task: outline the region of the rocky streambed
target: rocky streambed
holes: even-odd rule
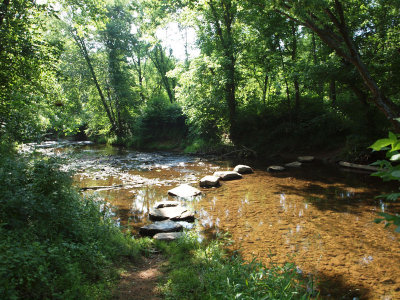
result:
[[[63,169],[75,171],[74,180],[84,194],[91,195],[104,202],[103,209],[122,226],[129,228],[135,235],[139,235],[140,228],[159,222],[173,222],[181,227],[177,234],[165,233],[163,239],[171,239],[188,229],[197,231],[204,238],[212,238],[218,233],[229,232],[234,242],[233,249],[239,250],[246,259],[258,258],[265,263],[282,263],[289,260],[296,264],[299,272],[319,279],[322,295],[329,299],[400,299],[400,248],[399,235],[380,224],[372,223],[378,212],[400,213],[400,206],[395,203],[386,203],[374,197],[382,193],[392,191],[393,186],[383,185],[378,179],[363,173],[353,173],[334,165],[326,165],[307,157],[290,161],[271,161],[263,167],[251,165],[255,173],[238,176],[239,180],[221,181],[221,176],[227,171],[232,171],[236,164],[229,161],[213,161],[198,157],[166,152],[145,153],[114,147],[93,145],[88,143],[48,142],[47,144],[26,146],[25,151],[35,148],[43,154],[65,158]],[[168,191],[185,183],[199,190],[201,194],[184,199],[170,195]],[[180,217],[193,212],[186,220],[161,220],[163,215],[172,212]],[[177,202],[178,210],[156,206],[157,202]],[[270,166],[278,166],[283,168],[271,168],[267,171]],[[355,167],[344,163],[344,167]]]

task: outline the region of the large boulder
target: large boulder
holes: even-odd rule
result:
[[[208,175],[204,177],[200,180],[200,187],[204,187],[207,188],[211,187],[215,187],[219,186],[219,182],[220,178],[215,176]]]
[[[190,198],[201,194],[201,191],[187,184],[183,184],[179,186],[172,189],[168,191],[168,194],[182,198]]]
[[[158,233],[173,232],[179,232],[183,230],[183,226],[177,223],[170,220],[165,220],[167,221],[158,221],[140,228],[139,233],[143,236],[153,236]]]
[[[270,166],[267,169],[268,172],[278,172],[283,171],[286,169],[282,166],[274,165]]]
[[[300,156],[296,159],[300,162],[312,162],[314,160],[314,156]]]
[[[162,241],[173,241],[183,237],[184,235],[184,233],[182,232],[169,232],[167,233],[158,233],[152,237],[154,238],[154,239]]]
[[[174,207],[165,207],[152,209],[149,213],[149,216],[151,220],[156,220],[156,221],[169,219],[175,221],[188,221],[193,222],[194,220],[194,213],[190,211],[185,207],[180,206],[176,206]]]
[[[230,180],[241,179],[242,177],[242,175],[237,172],[233,171],[218,171],[214,173],[213,176],[221,178],[219,179],[225,181]]]
[[[237,172],[241,174],[248,174],[253,173],[253,172],[252,168],[246,165],[237,165],[234,169],[234,170],[232,171]]]

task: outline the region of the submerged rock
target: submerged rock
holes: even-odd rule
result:
[[[237,165],[234,169],[234,170],[232,171],[237,172],[241,174],[248,174],[253,173],[253,169],[250,167],[246,165]]]
[[[233,171],[218,171],[213,174],[213,176],[221,178],[219,179],[225,181],[230,180],[241,179],[242,177],[242,175],[237,172]]]
[[[183,230],[183,226],[175,222],[168,220],[164,221],[159,221],[155,222],[152,224],[147,225],[140,228],[139,233],[143,236],[153,236],[158,233],[173,232],[179,232]]]
[[[176,201],[163,201],[161,202],[157,202],[154,207],[155,209],[167,207],[175,207],[180,205],[180,202]]]
[[[168,194],[179,197],[184,198],[188,198],[196,196],[201,194],[201,191],[187,184],[183,184],[179,186],[168,191]]]
[[[175,221],[189,221],[193,222],[194,220],[194,213],[190,211],[186,208],[181,206],[177,206],[173,207],[169,207],[157,208],[150,211],[149,216],[151,220],[164,220],[169,219]]]
[[[285,167],[297,167],[297,168],[302,166],[302,163],[297,161],[296,161],[294,162],[293,162],[285,164]]]
[[[276,172],[283,171],[286,169],[282,166],[272,165],[274,166],[269,166],[267,169],[268,172]]]
[[[204,177],[200,180],[200,187],[204,187],[207,188],[211,187],[215,187],[219,186],[219,182],[220,178],[215,176],[209,175],[208,175]]]
[[[162,241],[173,241],[183,237],[184,235],[184,233],[182,232],[170,232],[168,233],[158,233],[152,237],[154,238],[154,239]]]
[[[300,156],[296,159],[300,162],[312,162],[314,160],[314,156]]]

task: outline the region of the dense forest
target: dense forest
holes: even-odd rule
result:
[[[399,1],[234,1],[230,0],[198,1],[78,1],[13,1],[3,0],[1,6],[0,24],[1,28],[1,140],[24,141],[78,135],[98,141],[144,148],[184,148],[188,151],[211,150],[218,145],[244,146],[257,151],[277,151],[298,149],[339,148],[354,158],[376,139],[385,135],[389,128],[398,132],[399,103]],[[168,41],[180,35],[180,53],[179,58]],[[180,29],[173,33],[171,25]]]
[[[73,186],[71,174],[60,171],[60,161],[21,155],[15,150],[23,143],[60,139],[89,140],[102,144],[118,145],[141,150],[177,150],[189,153],[226,153],[263,158],[280,153],[333,153],[354,162],[374,161],[368,146],[389,133],[389,138],[373,144],[373,150],[391,150],[389,158],[400,159],[398,135],[400,131],[400,2],[396,0],[164,0],[0,0],[0,236],[0,297],[6,299],[89,299],[110,297],[118,264],[123,260],[133,260],[154,248],[154,242],[147,239],[134,240],[114,226],[113,220],[100,211],[97,203],[81,197]],[[193,238],[177,246],[157,245],[183,267],[171,275],[185,287],[187,273],[204,272],[205,283],[196,290],[199,299],[220,297],[222,292],[231,297],[245,295],[251,299],[263,296],[267,285],[272,299],[317,298],[317,292],[297,274],[295,265],[267,272],[261,265],[246,265],[238,256],[228,263],[220,242],[201,245]],[[387,180],[399,180],[400,167],[392,167],[387,161],[380,161],[378,165],[391,171],[377,174]],[[175,299],[185,289],[187,300],[192,296],[192,286],[175,292],[170,282],[167,298]],[[195,263],[185,265],[181,258],[189,253],[188,249],[197,251]],[[386,220],[400,226],[398,216],[382,214]],[[226,283],[226,277],[247,283],[242,286]],[[391,194],[391,200],[396,200],[400,194]]]

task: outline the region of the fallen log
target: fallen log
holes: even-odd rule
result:
[[[375,172],[380,170],[380,168],[374,166],[366,165],[356,164],[348,162],[340,161],[339,164],[341,166],[351,168],[359,169],[368,171]]]
[[[118,185],[106,186],[97,186],[83,187],[80,189],[81,191],[92,190],[107,189],[111,189],[124,187],[123,183]]]

